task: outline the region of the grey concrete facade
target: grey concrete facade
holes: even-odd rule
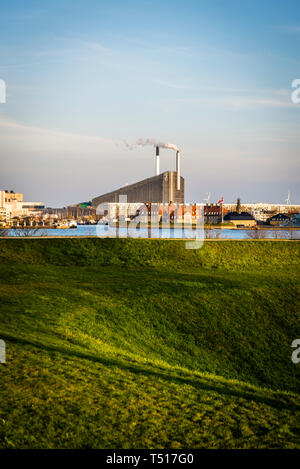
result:
[[[119,196],[126,195],[128,204],[138,202],[145,203],[149,202],[156,203],[167,203],[171,202],[178,203],[184,203],[184,178],[181,176],[180,190],[177,190],[177,173],[174,171],[168,171],[158,175],[121,188],[116,190],[94,198],[92,201],[92,205],[96,208],[99,204],[107,202],[119,202]]]

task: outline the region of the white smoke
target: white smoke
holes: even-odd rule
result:
[[[179,149],[176,145],[169,143],[164,142],[160,142],[152,138],[142,139],[141,137],[134,145],[130,144],[126,142],[124,142],[127,148],[131,149],[135,149],[138,146],[144,146],[149,145],[162,148],[176,150],[174,151],[179,151]]]

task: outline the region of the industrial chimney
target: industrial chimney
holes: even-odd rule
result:
[[[156,146],[156,160],[155,165],[156,175],[159,175],[160,171],[160,167],[159,154],[159,146]]]
[[[180,190],[181,172],[181,155],[180,151],[177,151],[176,154],[176,162],[177,180],[177,190]]]

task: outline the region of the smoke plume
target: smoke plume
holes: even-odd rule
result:
[[[174,151],[179,151],[178,147],[176,145],[169,143],[164,142],[160,142],[152,138],[142,139],[141,137],[135,144],[131,145],[126,142],[124,142],[127,148],[133,149],[137,147],[138,146],[144,146],[149,145],[162,148],[176,150]]]

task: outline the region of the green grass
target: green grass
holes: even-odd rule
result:
[[[200,250],[187,250],[183,241],[72,239],[1,239],[0,244],[0,338],[5,339],[7,350],[7,365],[0,365],[0,448],[300,448],[300,366],[291,362],[291,342],[300,336],[299,305],[299,243],[294,241],[254,241],[206,242]]]

